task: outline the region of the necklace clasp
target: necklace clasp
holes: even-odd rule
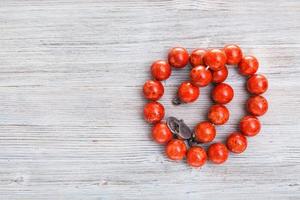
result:
[[[168,127],[174,135],[181,137],[179,138],[187,139],[191,138],[192,134],[192,132],[190,128],[185,124],[183,120],[178,120],[177,118],[173,117],[168,117],[167,120],[167,125]]]

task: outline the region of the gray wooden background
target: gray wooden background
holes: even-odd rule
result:
[[[0,200],[74,199],[211,199],[281,199],[300,199],[300,83],[300,2],[296,0],[259,0],[237,1],[232,0],[202,1],[160,1],[132,0],[128,1],[106,0],[53,0],[49,1],[29,0],[0,0]],[[142,118],[142,109],[145,102],[141,94],[141,86],[149,77],[149,67],[153,60],[164,59],[169,48],[175,46],[183,46],[191,50],[197,47],[221,47],[227,43],[238,43],[246,53],[256,55],[260,62],[259,72],[268,76],[270,86],[266,95],[270,104],[269,112],[261,118],[263,126],[261,133],[256,137],[249,139],[249,147],[243,155],[232,155],[226,164],[219,166],[209,164],[201,169],[192,169],[183,162],[176,163],[165,158],[162,147],[149,139],[150,127]],[[166,93],[161,101],[165,105],[167,114],[182,118],[192,127],[198,122],[205,119],[207,109],[211,103],[209,99],[210,87],[202,89],[199,101],[193,104],[175,107],[170,104],[179,82],[187,79],[188,69],[173,72],[171,79],[165,82]],[[235,88],[235,99],[228,105],[232,115],[228,124],[218,128],[217,141],[223,141],[230,132],[236,130],[238,121],[244,113],[244,102],[248,96],[244,89],[245,79],[236,73],[236,69],[231,69],[228,81]]]

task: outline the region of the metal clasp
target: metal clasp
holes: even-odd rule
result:
[[[183,139],[187,139],[191,138],[192,134],[192,132],[190,128],[185,124],[183,120],[178,120],[177,118],[173,117],[168,117],[167,120],[167,125],[168,127],[174,135],[178,136]]]

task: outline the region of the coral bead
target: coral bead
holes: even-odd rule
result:
[[[246,76],[255,74],[258,69],[259,64],[257,59],[253,56],[247,56],[243,57],[238,66],[239,67],[239,71],[241,74]]]
[[[206,163],[207,157],[206,151],[201,147],[195,146],[189,149],[187,153],[187,162],[190,166],[195,167],[199,167],[203,166]]]
[[[173,160],[182,160],[186,155],[187,148],[185,143],[184,142],[184,141],[177,139],[173,139],[167,144],[166,149],[166,153],[167,157]]]
[[[195,67],[201,65],[205,65],[204,60],[204,56],[206,52],[206,50],[204,49],[196,49],[193,51],[192,52],[189,59],[190,63],[193,66],[191,67]]]
[[[181,101],[185,103],[189,103],[195,101],[199,96],[200,92],[199,88],[195,86],[190,82],[183,82],[179,87],[178,92],[178,96]]]
[[[157,80],[161,81],[165,80],[169,78],[171,74],[171,67],[168,62],[161,60],[156,60],[151,66],[151,73],[153,77]]]
[[[253,96],[249,98],[247,102],[247,109],[250,114],[257,116],[261,116],[265,114],[268,109],[268,103],[266,99],[262,96]]]
[[[144,107],[144,118],[147,122],[152,123],[156,123],[162,120],[165,114],[164,108],[163,105],[157,102],[148,102]]]
[[[168,61],[170,65],[176,68],[181,68],[185,67],[188,63],[189,59],[189,55],[187,50],[185,48],[179,47],[173,47],[169,52],[168,57]]]
[[[228,138],[227,139],[227,147],[231,152],[239,154],[245,151],[247,147],[247,138],[245,136],[238,132],[233,132],[235,133],[230,134]]]
[[[229,153],[227,148],[224,144],[220,143],[215,143],[211,145],[210,146],[208,149],[208,156],[209,160],[215,164],[221,164],[225,162],[227,160],[228,156]]]
[[[212,79],[212,75],[209,69],[206,69],[206,67],[200,65],[193,68],[190,72],[190,77],[192,81],[192,82],[195,86],[202,87],[206,86],[210,83]]]
[[[225,66],[226,62],[226,54],[222,51],[219,49],[212,49],[208,51],[207,51],[204,57],[205,64],[209,66],[213,71],[217,71],[222,69]]]
[[[265,76],[257,74],[256,74],[252,76],[247,80],[247,89],[250,93],[255,94],[261,94],[265,92],[268,88],[268,81]]]
[[[147,80],[149,81],[146,81],[143,87],[143,91],[145,98],[151,100],[155,101],[159,99],[163,96],[164,92],[164,88],[161,82],[159,81],[151,80]]]
[[[228,121],[229,117],[229,111],[224,105],[220,105],[219,104],[211,106],[208,114],[208,118],[212,123],[216,125],[220,125],[224,124]]]
[[[228,76],[228,70],[226,66],[220,70],[216,71],[212,71],[212,82],[216,83],[220,83],[225,81]]]
[[[212,92],[212,98],[216,103],[225,104],[229,103],[233,98],[234,94],[234,92],[231,86],[225,83],[221,83],[216,86],[215,87]]]
[[[239,124],[240,130],[245,136],[254,136],[258,134],[260,132],[261,126],[260,122],[257,117],[248,115],[242,118]]]
[[[152,137],[154,140],[155,141],[160,144],[164,144],[168,142],[172,139],[173,135],[169,128],[168,127],[166,123],[161,122],[156,124],[155,124],[152,129]]]
[[[216,130],[213,124],[207,121],[205,121],[197,124],[194,130],[195,137],[196,141],[203,143],[205,143],[213,141],[216,135]]]
[[[232,44],[230,45],[226,45],[223,49],[224,53],[225,52],[227,59],[227,64],[232,64],[230,65],[237,64],[241,61],[243,55],[242,52],[241,48],[239,46]]]

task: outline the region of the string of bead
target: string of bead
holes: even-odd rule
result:
[[[154,79],[146,81],[143,87],[144,97],[149,101],[144,107],[144,118],[148,123],[153,124],[151,135],[154,141],[160,144],[166,144],[165,152],[168,158],[172,160],[181,160],[185,158],[189,165],[195,167],[202,167],[208,159],[215,164],[220,164],[226,161],[230,152],[238,154],[244,152],[247,147],[247,137],[251,137],[256,135],[260,132],[261,126],[259,119],[257,117],[264,115],[268,109],[268,101],[261,95],[268,90],[268,82],[265,76],[260,74],[256,74],[259,66],[258,60],[253,56],[244,55],[240,47],[236,45],[232,44],[220,49],[196,49],[189,54],[185,48],[179,47],[172,48],[169,52],[167,61],[162,60],[158,60],[153,63],[151,67],[151,73]],[[213,83],[214,85],[211,96],[215,104],[211,106],[208,112],[207,120],[196,124],[192,132],[184,122],[173,117],[169,117],[163,121],[165,114],[164,106],[157,101],[164,95],[164,87],[160,81],[168,80],[172,73],[172,68],[179,69],[186,67],[189,62],[192,67],[190,74],[190,80],[182,82],[178,88],[177,96],[172,102],[176,105],[184,103],[191,103],[197,100],[200,94],[200,88]],[[239,131],[233,132],[227,137],[226,144],[219,142],[212,143],[206,151],[200,144],[212,142],[216,136],[216,126],[225,124],[229,119],[230,113],[226,106],[234,97],[234,90],[230,85],[224,82],[228,75],[228,69],[226,65],[232,65],[238,67],[239,73],[247,78],[246,89],[251,95],[247,101],[246,106],[248,114],[241,119],[239,123]]]

